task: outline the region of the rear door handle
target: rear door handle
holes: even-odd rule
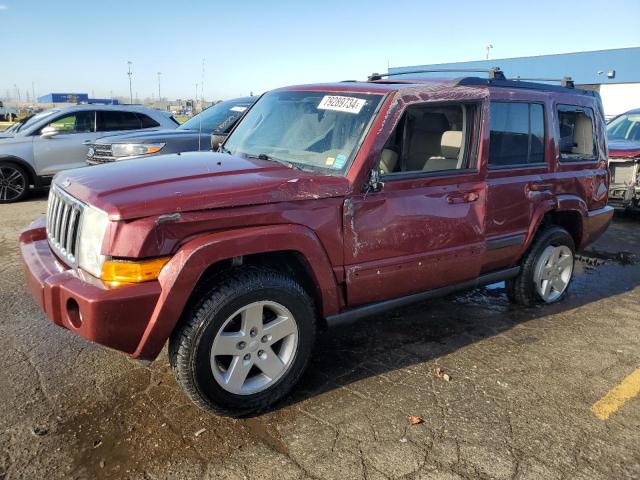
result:
[[[530,191],[543,192],[551,191],[553,186],[551,184],[539,182],[533,182],[528,185]]]
[[[451,194],[446,197],[448,204],[452,204],[471,203],[477,201],[479,198],[479,194],[476,192],[467,192],[465,193],[455,194]]]

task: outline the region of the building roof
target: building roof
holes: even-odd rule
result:
[[[397,67],[389,68],[389,73],[400,73],[407,71],[426,69],[488,69],[494,67],[498,67],[502,69],[507,77],[561,78],[567,76],[572,77],[576,84],[601,84],[640,83],[640,46],[624,48],[522,57],[484,60],[438,64]],[[425,73],[419,75],[428,78],[443,76],[439,73]],[[612,78],[607,78],[610,71],[616,72]],[[394,77],[400,79],[404,77]]]

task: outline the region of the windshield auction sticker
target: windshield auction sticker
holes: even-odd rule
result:
[[[366,100],[352,97],[336,96],[324,96],[317,108],[323,110],[337,111],[355,114],[359,113],[366,102]]]

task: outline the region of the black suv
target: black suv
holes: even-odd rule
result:
[[[257,97],[243,97],[218,103],[191,118],[176,129],[168,130],[159,130],[102,137],[93,142],[88,144],[87,163],[93,165],[156,155],[192,151],[210,150],[212,145],[212,135],[215,142],[221,141],[230,131],[235,124],[249,107],[254,103]]]

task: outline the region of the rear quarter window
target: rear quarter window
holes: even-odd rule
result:
[[[137,115],[140,121],[140,128],[144,129],[147,128],[152,128],[160,126],[160,124],[147,115],[138,113]],[[175,118],[174,121],[175,123]]]
[[[570,161],[582,161],[595,159],[596,145],[593,110],[587,107],[567,105],[558,105],[559,133],[558,140],[560,156],[560,160],[565,162]]]

